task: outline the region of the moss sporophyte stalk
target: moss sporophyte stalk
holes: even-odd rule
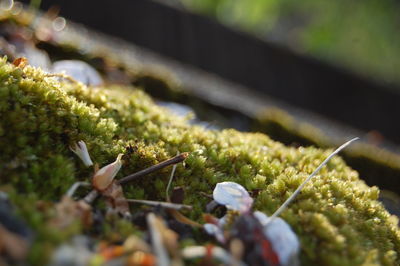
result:
[[[28,65],[22,69],[7,63],[3,57],[0,62],[0,179],[0,188],[8,193],[20,215],[36,233],[29,259],[32,264],[41,265],[50,257],[56,246],[87,229],[80,221],[73,222],[64,230],[55,230],[51,224],[54,220],[54,206],[76,181],[87,181],[93,173],[75,157],[69,147],[81,140],[85,142],[91,158],[103,166],[114,162],[119,153],[126,154],[121,158],[125,163],[116,176],[116,180],[163,161],[181,152],[190,152],[184,164],[177,165],[175,174],[174,185],[184,188],[186,193],[183,203],[194,208],[186,214],[193,220],[203,223],[202,214],[208,201],[200,192],[211,194],[217,183],[228,181],[240,184],[250,192],[257,191],[257,195],[254,199],[253,208],[269,216],[282,204],[332,151],[311,147],[288,147],[260,133],[244,133],[233,130],[212,130],[190,124],[183,118],[175,116],[153,102],[151,98],[138,88],[117,86],[87,87],[79,83],[58,79]],[[379,193],[378,188],[368,186],[359,178],[358,173],[347,166],[339,156],[335,156],[303,189],[296,199],[279,216],[290,225],[300,242],[300,260],[303,265],[399,265],[400,233],[396,218],[390,215],[377,200]],[[170,169],[161,170],[122,186],[126,198],[133,199],[164,200]],[[123,238],[141,231],[123,219],[106,222],[96,239],[108,239]],[[131,205],[131,213],[136,211]]]

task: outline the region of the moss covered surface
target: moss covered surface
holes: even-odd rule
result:
[[[184,187],[187,195],[184,203],[194,205],[194,211],[188,215],[201,222],[201,214],[208,200],[200,195],[200,191],[210,193],[217,182],[229,180],[242,184],[249,190],[260,189],[255,202],[256,208],[270,215],[324,159],[330,151],[312,147],[302,148],[287,147],[260,133],[241,133],[234,130],[215,131],[189,125],[184,119],[174,116],[152,102],[150,97],[138,89],[117,87],[91,88],[78,84],[60,82],[29,66],[22,70],[6,63],[4,59],[0,61],[0,187],[10,193],[21,214],[38,233],[31,257],[33,263],[40,264],[55,244],[82,230],[79,224],[63,232],[52,231],[47,222],[52,213],[52,202],[57,201],[76,180],[88,180],[91,174],[73,154],[68,147],[78,140],[85,140],[93,158],[100,166],[113,161],[118,153],[124,153],[124,165],[117,177],[121,177],[166,159],[179,152],[191,152],[184,165],[178,165],[175,184]],[[366,186],[355,171],[346,166],[341,157],[335,157],[320,173],[282,215],[298,235],[302,246],[301,259],[304,265],[360,265],[364,263],[394,265],[400,263],[400,232],[397,226],[397,220],[388,213],[377,200],[379,192],[377,188]],[[126,198],[163,199],[169,171],[166,169],[124,187]],[[108,225],[116,232],[124,235],[136,230],[131,226],[117,221]],[[104,231],[101,237],[109,237]]]
[[[249,126],[247,130],[265,133],[273,139],[288,145],[315,146],[326,149],[337,145],[319,129],[307,123],[300,123],[282,109],[276,108],[267,109],[256,117],[249,117],[238,110],[227,109],[223,107],[214,105],[203,98],[200,98],[186,90],[172,72],[164,69],[155,69],[154,66],[137,65],[131,62],[128,64],[117,55],[112,53],[108,50],[96,49],[88,50],[84,48],[87,43],[84,37],[84,43],[78,39],[67,40],[52,42],[41,41],[36,45],[47,52],[52,60],[73,59],[83,60],[98,70],[101,74],[106,74],[110,66],[119,68],[124,74],[126,83],[138,87],[154,97],[167,101],[178,102],[189,106],[195,110],[197,116],[203,120],[215,122],[217,126],[226,127],[232,127],[232,121],[239,119]],[[371,185],[376,185],[383,189],[389,190],[398,193],[400,189],[400,156],[372,145],[356,143],[351,149],[346,149],[342,154],[347,164],[358,171],[366,182]],[[0,17],[0,23],[17,25],[26,29],[35,30],[38,26],[31,20],[38,15],[29,10],[15,14],[11,12],[1,12]]]

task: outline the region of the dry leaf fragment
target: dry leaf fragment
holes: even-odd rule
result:
[[[23,69],[28,63],[28,59],[24,57],[20,57],[18,58],[13,61],[13,65],[19,68]]]
[[[146,253],[150,253],[151,251],[151,249],[149,245],[140,238],[134,235],[131,235],[125,240],[123,245],[126,252],[139,251],[141,251]]]
[[[110,246],[107,246],[100,250],[100,255],[107,261],[121,256],[124,255],[125,251],[124,247],[119,245],[114,245]]]
[[[125,216],[130,216],[129,205],[124,195],[122,187],[120,183],[114,179],[116,175],[120,169],[122,165],[122,159],[123,154],[119,154],[116,161],[103,167],[99,170],[95,172],[92,182],[93,186],[102,196],[106,198],[106,202],[112,209]]]
[[[118,182],[114,180],[105,190],[101,191],[102,196],[106,198],[106,201],[112,209],[116,210],[119,214],[130,216],[130,211],[128,202],[125,197],[123,191],[122,187]]]
[[[127,266],[151,266],[160,265],[156,263],[157,261],[156,257],[152,254],[140,251],[136,251],[129,257],[127,262]]]
[[[123,154],[119,154],[115,162],[112,163],[103,167],[95,173],[92,182],[95,189],[101,191],[106,189],[110,186],[121,167],[122,166],[122,162],[121,157],[122,159]]]
[[[83,200],[75,201],[71,197],[67,196],[63,196],[60,202],[56,204],[55,208],[56,214],[55,218],[51,222],[51,224],[56,227],[62,229],[67,227],[73,223],[74,221],[78,220],[86,227],[90,227],[93,222],[92,211],[92,207]]]

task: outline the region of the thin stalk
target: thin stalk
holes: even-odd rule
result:
[[[175,164],[173,167],[173,168],[171,172],[170,178],[166,189],[166,199],[169,203],[170,201],[169,191],[172,183],[172,182],[174,175],[177,165]]]
[[[146,200],[129,199],[125,200],[130,203],[136,203],[148,205],[153,206],[160,206],[165,208],[178,210],[185,209],[192,209],[192,206],[188,205],[171,203],[169,202],[165,202]]]
[[[353,142],[359,139],[360,138],[356,137],[345,143],[339,147],[333,152],[315,169],[313,173],[308,176],[307,178],[295,191],[270,217],[268,221],[265,225],[265,226],[272,222],[275,218],[281,214],[294,199],[301,191],[308,182],[319,172],[322,167],[326,165],[331,158],[337,154],[342,150]]]

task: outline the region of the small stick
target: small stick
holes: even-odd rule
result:
[[[274,219],[281,214],[283,210],[287,208],[287,207],[294,199],[311,179],[313,177],[318,173],[323,166],[327,164],[330,159],[337,154],[343,149],[349,145],[360,138],[356,137],[345,143],[339,147],[333,152],[315,169],[313,173],[308,176],[307,178],[294,192],[270,217],[268,221],[264,226],[266,226],[274,220],[272,219]]]
[[[188,157],[188,153],[184,153],[180,154],[172,158],[152,166],[127,176],[117,181],[121,185],[129,182],[154,172],[163,168],[167,166],[179,163],[183,161]]]
[[[146,200],[128,199],[127,198],[127,202],[132,203],[139,203],[148,205],[153,206],[160,206],[165,208],[178,210],[185,209],[192,209],[192,206],[188,205],[171,203],[169,202],[165,202]]]

